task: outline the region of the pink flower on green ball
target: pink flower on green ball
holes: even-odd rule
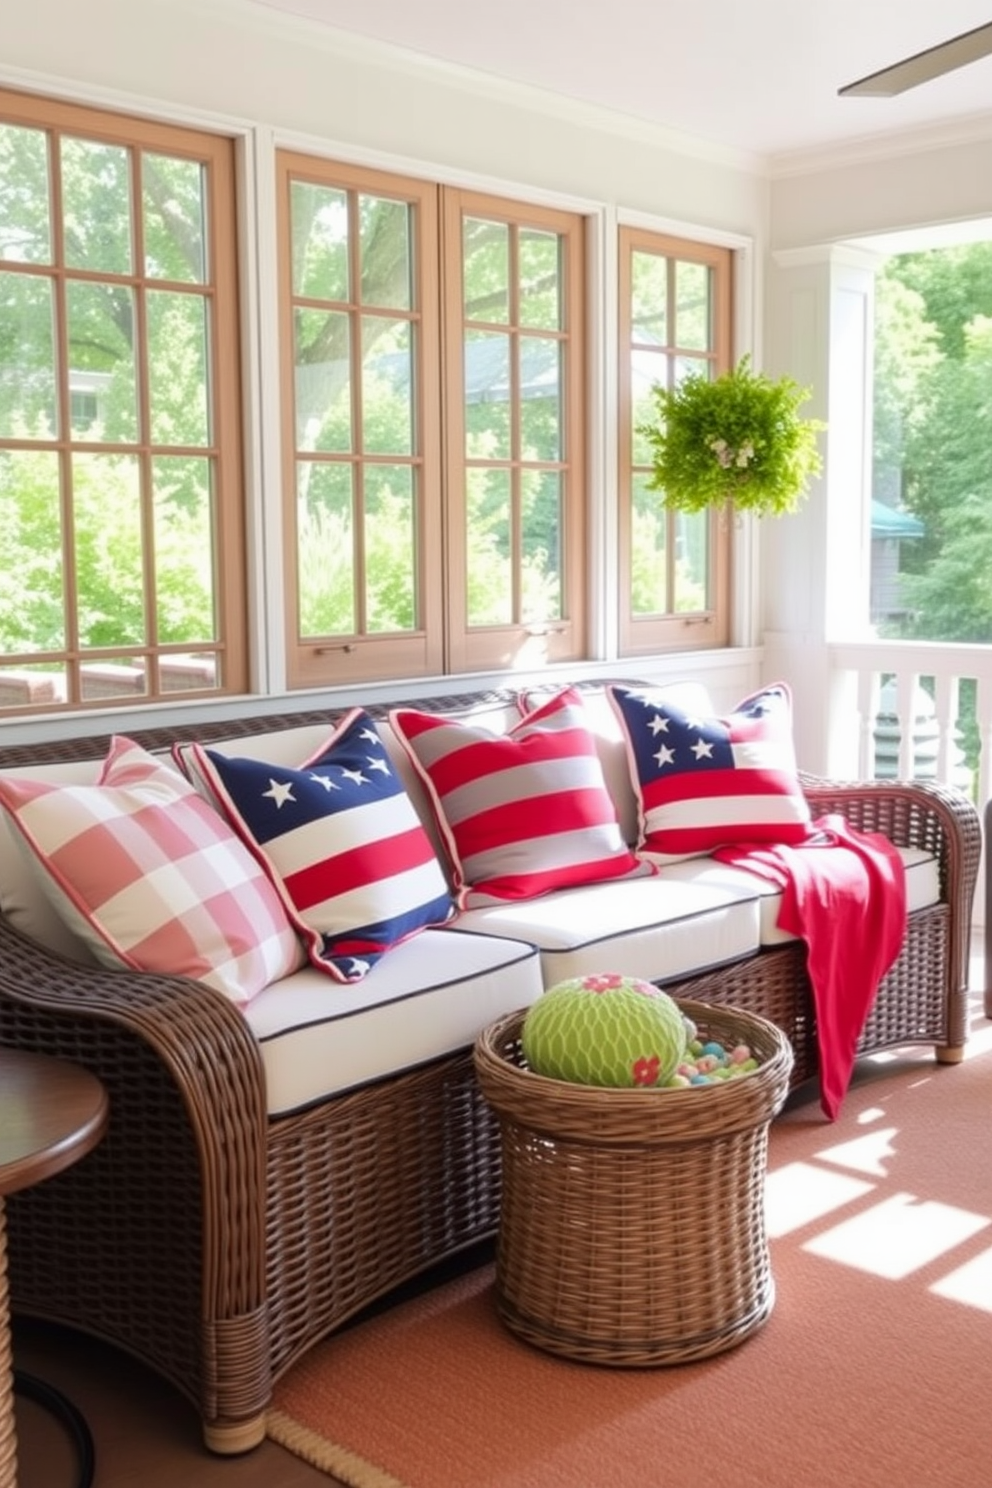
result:
[[[649,1057],[643,1057],[634,1062],[632,1069],[633,1082],[635,1086],[654,1086],[657,1082],[660,1070],[660,1058],[656,1055]]]
[[[587,976],[582,983],[583,989],[598,993],[612,990],[618,987],[623,983],[624,979],[620,974],[597,974]]]

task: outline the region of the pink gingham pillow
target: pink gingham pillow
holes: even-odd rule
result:
[[[189,977],[204,982],[240,1005],[303,964],[303,950],[274,889],[244,844],[176,769],[120,735],[113,742],[96,784],[57,784],[22,776],[0,774],[0,801],[55,907],[103,964]]]

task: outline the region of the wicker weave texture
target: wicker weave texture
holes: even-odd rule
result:
[[[5,1200],[0,1196],[0,1488],[16,1488],[16,1428],[14,1407],[11,1341],[10,1337],[7,1270]]]
[[[683,1000],[701,1035],[730,1045],[747,1042],[762,1063],[750,1076],[709,1087],[677,1090],[606,1090],[544,1078],[527,1069],[520,1047],[523,1013],[501,1020],[481,1035],[474,1050],[479,1083],[501,1122],[503,1197],[497,1257],[497,1305],[506,1325],[527,1341],[566,1358],[617,1366],[669,1365],[706,1357],[741,1343],[767,1320],[775,1297],[763,1211],[768,1126],[788,1094],[792,1055],[788,1041],[776,1026],[751,1014]]]

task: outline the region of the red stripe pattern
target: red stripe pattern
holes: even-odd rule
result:
[[[571,886],[654,871],[640,863],[623,839],[613,802],[605,783],[594,737],[587,726],[580,693],[567,688],[525,716],[504,735],[466,721],[399,708],[389,718],[431,800],[449,856],[458,903],[463,909],[533,897]]]

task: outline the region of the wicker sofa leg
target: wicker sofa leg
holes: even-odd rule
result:
[[[248,1420],[232,1422],[203,1422],[203,1438],[205,1446],[214,1454],[226,1456],[238,1455],[251,1450],[261,1444],[265,1437],[266,1421],[265,1411]]]
[[[938,1063],[949,1065],[959,1064],[963,1060],[965,1053],[965,1046],[960,1044],[952,1046],[945,1046],[937,1045],[934,1050],[935,1056]]]
[[[264,1304],[237,1317],[215,1320],[204,1328],[202,1336],[202,1357],[208,1374],[200,1400],[201,1430],[205,1445],[213,1453],[224,1456],[243,1454],[259,1445],[265,1437],[266,1409],[271,1399],[272,1381],[268,1308]]]

